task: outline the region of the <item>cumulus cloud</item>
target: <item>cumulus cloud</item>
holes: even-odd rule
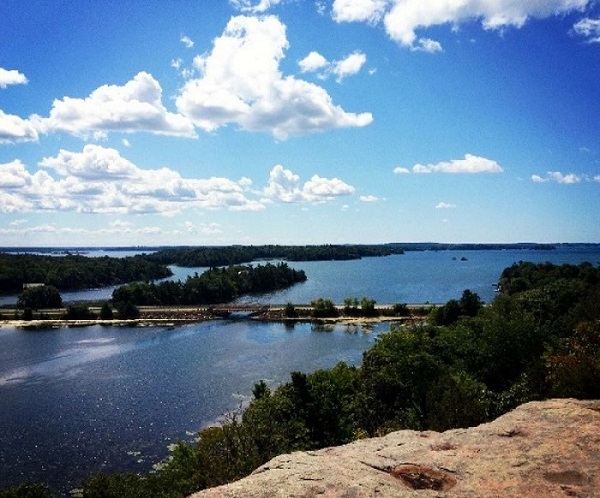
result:
[[[440,202],[434,207],[437,209],[451,209],[456,208],[456,205],[454,204],[444,202]]]
[[[373,195],[362,195],[364,196],[360,196],[359,200],[362,202],[371,203],[378,202],[380,199],[377,197]]]
[[[434,40],[418,37],[416,31],[446,24],[455,26],[461,23],[473,20],[480,20],[484,29],[501,29],[507,27],[521,28],[530,18],[545,18],[585,9],[593,0],[462,0],[456,1],[438,0],[346,0],[334,0],[333,9],[333,18],[338,22],[366,22],[374,24],[382,20],[387,33],[393,40],[410,49],[434,52],[441,50],[441,45]],[[584,24],[580,29],[590,29]]]
[[[305,73],[308,72],[313,72],[328,67],[329,63],[326,58],[316,51],[312,51],[303,59],[298,62],[301,72]]]
[[[600,19],[584,18],[578,22],[572,27],[575,33],[586,38],[588,43],[600,43]]]
[[[35,126],[29,120],[20,118],[19,116],[7,114],[0,110],[0,143],[12,143],[32,141],[38,141],[38,133]]]
[[[485,173],[499,173],[503,172],[503,168],[495,161],[482,157],[470,154],[466,154],[464,159],[453,160],[432,164],[425,165],[419,164],[414,165],[412,169],[414,173],[464,173],[468,174]]]
[[[156,169],[143,169],[120,155],[117,150],[94,144],[86,144],[80,153],[61,149],[57,155],[43,158],[38,164],[39,169],[32,174],[20,160],[0,165],[0,211],[5,213],[33,211],[71,211],[85,213],[136,214],[153,214],[172,215],[191,208],[199,210],[226,209],[232,211],[256,211],[265,209],[266,204],[276,202],[320,203],[330,201],[340,196],[353,194],[356,189],[337,178],[325,178],[315,175],[302,185],[299,176],[279,165],[274,167],[270,173],[267,187],[263,189],[253,189],[253,182],[244,176],[237,181],[222,177],[212,177],[207,179],[182,177],[180,173],[167,167]]]
[[[409,174],[410,172],[411,171],[407,168],[403,167],[398,167],[394,168],[393,172],[396,174]]]
[[[291,136],[344,127],[361,127],[370,124],[373,118],[370,113],[351,114],[333,103],[330,95],[321,87],[306,81],[282,74],[279,67],[288,47],[285,26],[274,16],[254,17],[239,16],[231,18],[223,34],[214,40],[211,52],[195,57],[194,64],[201,77],[187,80],[176,100],[178,110],[200,128],[209,132],[229,124],[236,124],[245,131],[269,132],[277,139],[284,140]]]
[[[24,74],[21,73],[17,70],[8,70],[0,67],[0,88],[3,89],[10,85],[27,84],[28,81]]]
[[[142,169],[123,157],[114,149],[88,143],[80,153],[61,149],[57,156],[44,158],[39,164],[40,169],[33,174],[29,173],[24,164],[18,161],[0,165],[0,211],[7,212],[35,210],[48,210],[105,213],[149,213],[172,214],[187,208],[251,210],[264,209],[263,204],[249,197],[247,178],[237,182],[226,178],[214,177],[206,179],[185,178],[170,168]]]
[[[302,73],[311,72],[319,72],[319,77],[325,79],[331,74],[335,75],[338,82],[340,82],[346,77],[359,73],[367,59],[365,54],[359,51],[354,52],[343,59],[330,62],[318,52],[312,51],[303,59],[298,62],[300,69]]]
[[[35,117],[32,120],[40,132],[47,133],[62,131],[81,137],[96,136],[103,136],[108,132],[147,132],[157,134],[192,137],[196,134],[189,118],[168,111],[162,103],[162,87],[148,72],[141,72],[123,86],[111,85],[104,85],[95,90],[86,98],[65,97],[61,100],[55,100],[48,118]]]
[[[538,183],[555,182],[561,184],[572,184],[579,183],[583,181],[589,179],[584,175],[578,175],[573,173],[565,174],[558,171],[548,171],[545,177],[542,177],[538,175],[532,175],[531,179],[534,183]]]
[[[276,165],[271,171],[269,177],[269,184],[264,190],[263,194],[267,200],[276,202],[293,203],[307,202],[318,203],[332,200],[337,197],[354,194],[355,188],[337,178],[329,179],[314,175],[307,183],[302,184],[298,175],[280,165]]]
[[[337,76],[337,80],[340,81],[344,78],[358,73],[366,62],[366,54],[359,52],[354,52],[344,59],[336,62],[333,65],[332,72]]]

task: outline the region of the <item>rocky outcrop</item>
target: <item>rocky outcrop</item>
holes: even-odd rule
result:
[[[290,497],[350,498],[419,497],[544,497],[600,497],[600,401],[585,401],[558,399],[526,404],[492,422],[474,428],[450,430],[442,433],[432,432],[399,431],[383,437],[357,441],[344,446],[278,456],[246,478],[231,484],[210,489],[194,494],[193,498]]]

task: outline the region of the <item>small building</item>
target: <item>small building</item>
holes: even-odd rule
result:
[[[44,283],[23,283],[23,290],[29,289],[30,288],[41,287],[45,285]]]

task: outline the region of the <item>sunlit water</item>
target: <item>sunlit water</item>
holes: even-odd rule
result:
[[[378,334],[390,327],[382,325],[368,331],[338,327],[328,333],[304,324],[290,329],[281,324],[268,324],[245,321],[218,321],[173,328],[86,327],[28,331],[6,328],[0,330],[0,487],[24,481],[45,481],[63,492],[79,484],[87,474],[101,471],[145,471],[168,454],[167,445],[181,439],[192,439],[197,430],[247,401],[254,383],[263,378],[273,385],[286,381],[293,370],[309,371],[332,366],[340,360],[357,365]],[[283,291],[241,299],[269,303],[307,303],[320,296],[342,303],[346,297],[370,297],[380,303],[435,303],[458,297],[468,287],[489,302],[494,298],[493,286],[504,267],[520,260],[539,262],[600,264],[600,246],[566,247],[552,251],[464,251],[408,252],[404,255],[339,262],[289,263],[292,267],[305,270],[308,281]],[[65,300],[110,298],[111,288],[62,294]],[[177,279],[205,270],[175,268]]]
[[[318,330],[307,324],[287,328],[281,324],[268,324],[245,321],[227,322],[218,321],[173,328],[86,327],[27,331],[12,329],[0,329],[0,469],[0,486],[25,481],[46,481],[63,492],[76,485],[89,473],[100,471],[148,471],[153,464],[167,456],[167,446],[177,440],[193,438],[197,430],[239,406],[249,397],[254,383],[263,378],[273,386],[286,381],[293,370],[311,371],[332,366],[339,361],[357,364],[383,326],[367,331],[355,328],[338,327],[331,331]]]

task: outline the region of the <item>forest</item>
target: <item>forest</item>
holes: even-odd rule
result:
[[[60,290],[77,290],[116,285],[134,281],[159,279],[172,275],[171,270],[164,265],[147,259],[144,255],[116,258],[106,256],[100,257],[88,257],[81,255],[56,256],[27,254],[12,254],[0,252],[0,293],[17,293],[22,291],[24,283],[41,283],[55,287]]]
[[[318,370],[312,373],[292,372],[289,381],[279,386],[269,386],[267,382],[257,379],[249,406],[232,413],[222,425],[201,430],[197,443],[179,442],[172,451],[170,458],[148,475],[99,473],[88,478],[83,485],[84,498],[131,497],[184,497],[195,491],[240,479],[276,455],[297,450],[308,450],[347,443],[359,438],[376,436],[403,429],[443,431],[452,428],[473,426],[491,420],[525,402],[553,397],[600,398],[600,269],[588,263],[573,265],[534,264],[521,262],[503,270],[501,281],[503,290],[491,304],[483,305],[475,293],[465,289],[462,296],[433,311],[426,323],[406,326],[392,326],[390,332],[379,336],[373,347],[365,353],[359,368],[340,363],[330,369]],[[47,487],[38,483],[0,492],[0,497],[53,496]],[[356,300],[348,300],[346,307],[357,307]]]
[[[234,265],[224,268],[212,268],[199,275],[189,276],[185,282],[164,281],[156,284],[151,282],[138,282],[125,285],[113,290],[112,300],[116,307],[121,303],[131,303],[136,306],[143,305],[156,305],[160,306],[175,305],[193,305],[223,303],[245,294],[262,293],[286,288],[296,283],[306,281],[305,271],[292,269],[285,263],[274,264],[268,263],[264,265]]]
[[[273,245],[260,245],[262,246],[186,247],[164,249],[148,255],[148,259],[165,264],[173,264],[184,267],[202,267],[223,266],[250,262],[258,260],[279,259],[290,261],[318,261],[359,259],[365,257],[387,256],[393,254],[403,254],[402,249],[383,245],[313,245],[295,246]]]

